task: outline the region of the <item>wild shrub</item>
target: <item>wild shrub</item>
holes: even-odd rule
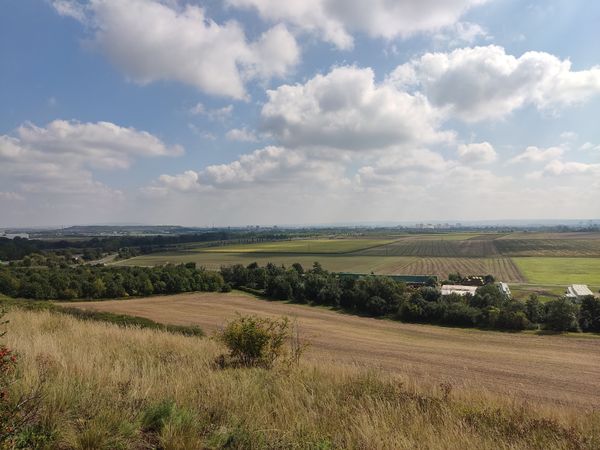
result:
[[[218,360],[219,366],[250,367],[256,367],[271,368],[278,359],[283,357],[287,352],[284,344],[292,338],[292,331],[289,319],[285,317],[278,319],[265,318],[254,316],[240,316],[227,324],[224,328],[216,334],[216,339],[229,349],[228,361],[222,355]],[[302,348],[296,349],[299,353]],[[295,359],[298,355],[292,355]]]

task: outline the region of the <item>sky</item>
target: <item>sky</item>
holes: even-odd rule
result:
[[[0,226],[56,226],[78,224],[174,224],[192,226],[228,226],[443,221],[600,219],[600,2],[581,0],[210,0],[2,0],[0,10]]]

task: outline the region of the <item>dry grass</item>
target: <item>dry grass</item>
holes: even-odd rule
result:
[[[581,336],[538,336],[530,334],[494,332],[402,323],[347,315],[325,309],[258,299],[246,294],[211,294],[195,293],[144,299],[76,303],[72,306],[146,317],[159,322],[185,325],[196,324],[209,334],[238,313],[275,317],[283,315],[296,319],[302,334],[312,342],[306,358],[314,362],[327,361],[339,365],[355,365],[404,374],[432,383],[446,382],[471,389],[483,389],[549,403],[556,402],[588,407],[600,404],[600,339]]]
[[[328,360],[321,360],[318,365],[305,364],[291,370],[236,369],[216,370],[210,362],[221,349],[211,340],[178,336],[159,331],[119,328],[113,325],[87,322],[47,312],[14,311],[10,315],[8,344],[20,351],[23,377],[14,390],[26,391],[45,377],[40,418],[45,432],[53,435],[46,448],[84,449],[149,448],[178,449],[218,448],[323,449],[445,449],[598,448],[600,423],[599,414],[566,408],[547,409],[511,399],[440,388],[429,388],[389,374],[336,365]]]

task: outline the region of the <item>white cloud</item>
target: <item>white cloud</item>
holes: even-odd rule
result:
[[[24,199],[25,198],[21,195],[15,192],[4,192],[0,191],[0,200],[15,201],[19,201]]]
[[[142,189],[146,194],[155,194],[163,196],[169,193],[180,193],[201,192],[214,189],[225,190],[243,190],[254,189],[263,186],[275,186],[279,189],[285,186],[298,186],[298,184],[307,183],[313,187],[317,185],[325,185],[329,188],[343,182],[344,166],[337,161],[328,161],[311,158],[306,152],[287,149],[282,147],[270,146],[240,156],[238,160],[225,164],[210,165],[198,172],[190,171],[176,175],[161,175],[155,183],[149,187]]]
[[[56,120],[43,127],[38,127],[30,123],[21,126],[17,130],[19,145],[26,149],[30,149],[51,158],[67,158],[72,162],[76,162],[96,168],[121,169],[130,167],[134,157],[178,156],[183,154],[183,148],[179,146],[168,147],[158,138],[147,132],[118,126],[109,122],[83,123],[72,121]]]
[[[240,8],[253,8],[265,19],[275,22],[286,21],[303,30],[317,34],[324,40],[332,43],[341,49],[350,49],[353,45],[352,33],[357,32],[365,33],[370,36],[388,39],[411,36],[417,33],[436,31],[456,23],[465,12],[477,5],[484,3],[487,0],[405,0],[401,1],[375,0],[368,2],[361,0],[288,0],[284,2],[277,0],[227,0],[228,4]]]
[[[190,108],[189,112],[194,115],[203,115],[207,117],[212,121],[218,121],[222,122],[231,117],[234,110],[234,106],[230,104],[220,108],[210,109],[206,108],[203,103],[199,102],[191,108]]]
[[[76,1],[72,0],[51,0],[51,3],[59,15],[66,17],[70,17],[75,19],[81,22],[86,22],[87,20],[86,14],[84,6]]]
[[[593,164],[577,162],[565,162],[558,160],[553,160],[545,166],[542,172],[543,175],[554,176],[583,175],[594,175],[596,176],[600,175],[600,164]]]
[[[256,135],[253,131],[244,127],[242,128],[238,128],[229,130],[226,134],[226,137],[228,140],[242,142],[256,142],[258,139]]]
[[[491,40],[492,38],[482,26],[478,24],[467,22],[458,22],[453,25],[439,32],[434,35],[434,41],[437,46],[440,47],[452,48],[464,45],[472,45],[478,41],[487,40]]]
[[[351,66],[337,67],[326,75],[318,75],[303,84],[286,85],[267,91],[268,100],[261,110],[262,128],[288,147],[311,146],[329,147],[347,150],[362,150],[377,149],[395,145],[415,146],[453,139],[452,133],[438,131],[438,115],[422,95],[412,95],[401,91],[389,84],[375,84],[373,71],[369,68],[363,69]]]
[[[557,158],[563,155],[564,149],[560,147],[552,147],[545,149],[534,146],[528,146],[523,152],[512,158],[508,162],[512,164],[524,162],[531,163],[536,163],[543,162]]]
[[[79,3],[71,1],[54,2],[54,6],[60,14],[71,16],[88,23],[94,34],[94,42],[104,53],[134,81],[143,84],[164,80],[173,80],[193,86],[206,93],[241,99],[246,97],[245,82],[250,79],[266,80],[275,76],[284,76],[299,60],[300,53],[294,37],[282,24],[267,31],[254,42],[249,42],[240,24],[232,20],[219,24],[207,17],[203,8],[191,5],[170,4],[154,0],[91,0],[85,8]],[[85,20],[67,12],[78,8],[86,12]]]
[[[560,134],[560,138],[565,141],[573,141],[577,139],[578,138],[578,134],[575,132],[569,131],[565,131]]]
[[[480,164],[491,163],[497,159],[497,154],[492,145],[488,142],[462,144],[457,149],[458,155],[463,162],[469,164]]]
[[[588,151],[589,150],[596,151],[600,151],[600,145],[595,145],[590,142],[586,142],[579,148],[582,150]]]
[[[397,68],[389,79],[400,87],[414,87],[424,93],[432,104],[446,110],[448,114],[469,121],[503,118],[516,109],[531,104],[540,109],[545,109],[580,103],[600,93],[600,67],[593,67],[587,70],[577,71],[571,70],[571,63],[544,52],[527,52],[518,58],[507,54],[501,46],[492,46],[458,49],[448,53],[428,53]]]
[[[94,194],[115,196],[121,193],[94,180],[91,169],[127,169],[136,158],[146,157],[177,156],[184,152],[180,146],[167,146],[160,140],[149,133],[119,126],[106,122],[90,123],[56,120],[43,127],[38,127],[28,122],[17,129],[14,137],[0,135],[0,191],[8,187],[20,194],[28,193],[76,195]]]

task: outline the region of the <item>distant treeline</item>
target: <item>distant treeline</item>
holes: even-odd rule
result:
[[[580,304],[564,298],[543,303],[534,295],[525,302],[506,297],[493,282],[479,288],[474,296],[451,295],[442,297],[439,288],[430,286],[412,288],[384,276],[367,276],[357,279],[339,277],[325,270],[316,262],[310,270],[305,271],[299,263],[288,268],[271,264],[261,267],[254,263],[248,266],[236,265],[220,269],[225,282],[236,288],[241,288],[275,299],[336,307],[352,313],[373,316],[387,316],[407,322],[429,323],[454,326],[514,330],[521,330],[540,327],[557,331],[589,331],[600,332],[600,300],[593,297],[586,298]]]
[[[138,267],[113,267],[91,266],[34,268],[8,267],[0,267],[0,293],[7,296],[40,300],[58,300],[120,298],[130,296],[145,296],[155,294],[172,294],[195,291],[218,291],[224,288],[223,278],[218,272],[196,269],[194,262],[183,265],[170,265],[150,268]]]
[[[258,242],[268,240],[279,240],[292,238],[290,234],[274,232],[264,233],[260,232],[218,231],[208,231],[203,233],[168,236],[163,235],[151,236],[126,236],[96,237],[89,239],[57,240],[36,240],[17,237],[13,239],[0,238],[0,260],[9,261],[22,259],[31,254],[51,251],[56,252],[75,251],[81,253],[95,254],[112,253],[120,251],[126,254],[143,254],[161,250],[175,245],[198,242],[224,242],[229,241],[244,242]]]

